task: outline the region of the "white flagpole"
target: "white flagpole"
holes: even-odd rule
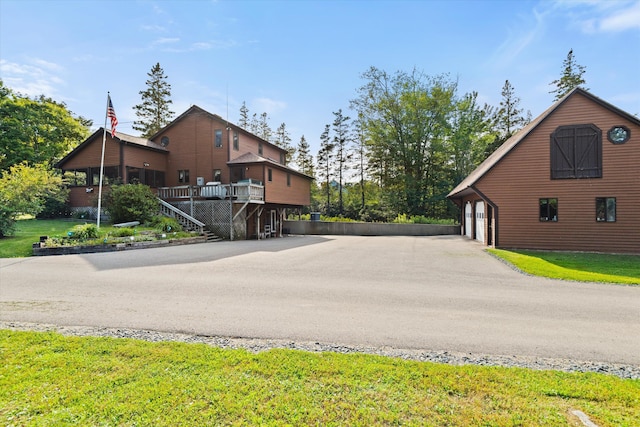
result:
[[[100,229],[101,213],[101,205],[102,191],[103,179],[104,159],[105,155],[106,133],[107,120],[108,116],[109,100],[110,95],[108,91],[107,105],[105,111],[105,117],[103,137],[102,143],[101,162],[100,168],[99,183],[98,203],[97,224],[97,228]]]

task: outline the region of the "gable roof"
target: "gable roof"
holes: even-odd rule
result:
[[[148,139],[129,135],[121,132],[117,132],[115,139],[127,145],[132,145],[141,148],[150,149],[155,151],[168,152],[166,148]],[[62,168],[63,164],[78,154],[85,147],[92,142],[95,138],[104,134],[104,128],[102,126],[80,144],[58,162],[54,165],[58,168]],[[111,131],[107,130],[106,133],[111,137]]]
[[[506,141],[489,156],[447,195],[448,198],[455,198],[463,195],[469,191],[472,191],[472,187],[487,173],[506,156],[519,144],[538,126],[570,98],[577,95],[581,95],[621,116],[634,123],[640,125],[640,119],[624,111],[593,95],[587,91],[581,88],[575,88],[570,92],[551,106],[540,115]]]
[[[153,140],[172,127],[177,123],[186,117],[193,114],[201,114],[218,121],[226,124],[228,128],[232,127],[252,137],[281,151],[286,153],[286,150],[268,141],[263,139],[256,135],[229,121],[216,114],[211,113],[196,105],[192,105],[192,106],[173,120],[163,128],[149,138]]]
[[[257,164],[267,164],[287,171],[288,172],[310,179],[316,179],[312,177],[287,166],[277,162],[272,159],[263,157],[253,153],[249,152],[227,162],[227,165],[234,165]]]

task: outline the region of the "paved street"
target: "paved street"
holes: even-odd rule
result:
[[[144,329],[231,337],[264,338],[428,350],[575,359],[640,365],[640,287],[568,282],[536,278],[520,274],[482,251],[482,246],[457,236],[411,237],[297,236],[259,241],[237,241],[111,253],[0,260],[0,320],[70,325]]]

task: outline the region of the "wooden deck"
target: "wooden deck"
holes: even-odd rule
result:
[[[158,197],[164,200],[171,200],[175,201],[180,200],[231,200],[237,203],[247,203],[264,204],[264,186],[253,183],[242,183],[195,186],[191,186],[161,187],[157,189],[157,193]]]

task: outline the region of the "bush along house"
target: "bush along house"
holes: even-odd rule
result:
[[[461,208],[461,234],[490,246],[509,248],[625,253],[640,253],[640,119],[623,111],[582,89],[576,88],[504,143],[477,168],[450,192],[448,197]]]
[[[221,237],[230,239],[261,238],[280,236],[284,233],[282,226],[288,209],[297,209],[310,204],[310,189],[313,178],[287,166],[286,151],[199,107],[193,106],[149,139],[127,135],[120,132],[114,137],[107,131],[104,162],[103,191],[108,191],[109,186],[116,183],[140,183],[150,186],[158,195],[160,212],[173,217],[189,229],[207,229]],[[69,205],[75,211],[86,211],[96,215],[95,201],[98,191],[103,132],[101,127],[58,163],[70,185]]]

